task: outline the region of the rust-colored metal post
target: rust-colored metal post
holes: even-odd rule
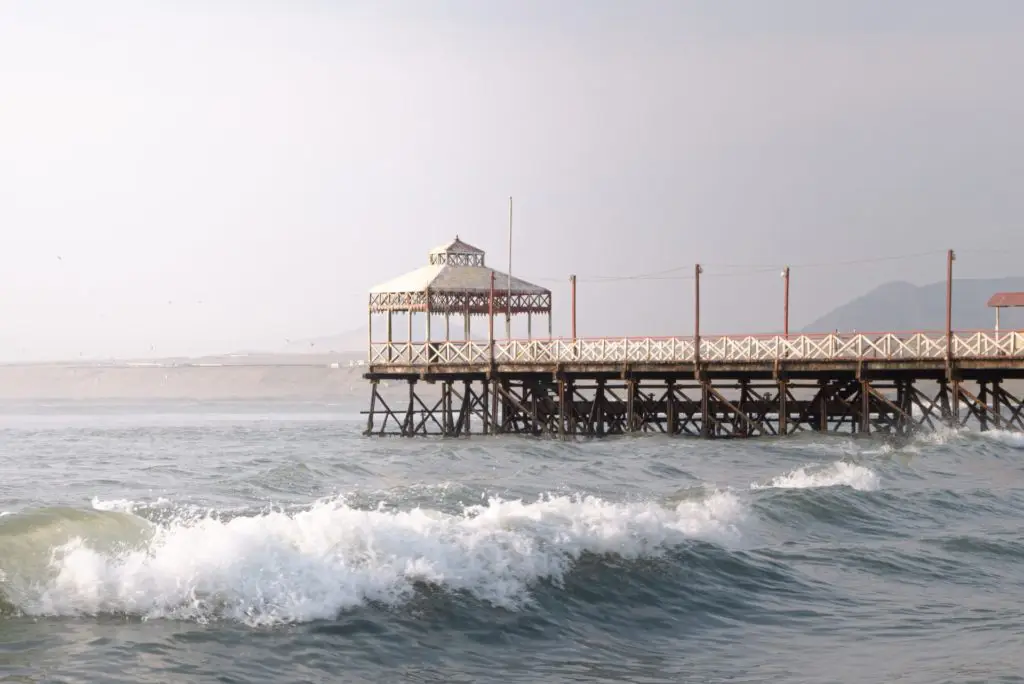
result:
[[[787,265],[783,270],[782,275],[784,282],[784,336],[788,341],[789,335],[789,301],[790,279],[790,269]]]
[[[952,317],[952,293],[953,263],[955,259],[955,253],[951,248],[947,254],[946,303],[946,331],[947,353],[947,378],[949,378],[952,372],[953,356]]]
[[[700,264],[695,264],[695,313],[694,336],[694,354],[695,370],[699,373],[700,353],[700,275],[702,271]]]
[[[571,293],[571,335],[573,340],[575,341],[577,337],[576,316],[576,284],[577,280],[576,275],[570,275]]]
[[[493,364],[494,356],[494,309],[495,287],[495,275],[493,270],[490,275],[490,281],[488,307],[489,315],[489,338],[488,336],[491,360]]]
[[[509,200],[509,210],[508,253],[508,280],[507,291],[506,314],[506,338],[511,341],[512,292],[512,214],[513,210],[512,199],[510,195]]]

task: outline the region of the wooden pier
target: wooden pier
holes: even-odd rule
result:
[[[368,373],[371,392],[365,435],[460,436],[513,433],[562,437],[649,433],[713,438],[785,435],[802,432],[903,435],[944,425],[1024,430],[1024,398],[1007,387],[1008,381],[1024,378],[1024,331],[959,331],[707,336],[688,337],[575,339],[494,339],[494,316],[550,314],[551,292],[486,268],[482,252],[458,240],[431,253],[430,266],[371,290]],[[469,320],[472,315],[488,317],[488,340],[471,340]],[[393,340],[392,318],[396,312],[408,315],[408,338],[400,343]],[[387,341],[374,342],[371,322],[375,314],[387,315]],[[399,403],[380,392],[380,382],[407,384]],[[454,314],[464,317],[464,340],[451,340],[449,318]],[[426,334],[420,342],[412,337],[414,313],[425,314]],[[445,339],[433,341],[429,322],[440,315],[445,320]]]

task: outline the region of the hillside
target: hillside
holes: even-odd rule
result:
[[[868,331],[945,330],[946,311],[945,307],[946,285],[942,282],[919,286],[904,282],[891,282],[882,285],[864,295],[837,308],[805,326],[803,332],[849,331],[853,330]],[[1024,276],[994,279],[955,280],[953,286],[953,327],[957,329],[991,329],[994,324],[994,311],[985,305],[992,294],[999,291],[1024,291]],[[1001,316],[1001,327],[1006,328],[1024,328],[1024,309],[1003,309]]]

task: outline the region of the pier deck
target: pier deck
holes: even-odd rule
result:
[[[1024,429],[1024,403],[1004,386],[1006,381],[1024,378],[1024,331],[943,331],[938,332],[709,336],[695,337],[402,342],[370,343],[367,378],[373,387],[365,434],[410,436],[518,433],[562,436],[654,432],[710,438],[782,435],[802,431],[905,434],[921,428],[976,423],[979,427]],[[408,382],[408,397],[401,407],[391,407],[378,390],[380,381]]]

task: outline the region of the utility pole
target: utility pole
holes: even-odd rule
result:
[[[493,364],[494,356],[494,314],[495,292],[495,274],[491,270],[490,277],[488,307],[488,338],[491,361]]]
[[[577,279],[576,275],[570,275],[571,295],[571,335],[574,342],[577,338],[576,315],[576,285]]]
[[[947,354],[947,376],[949,376],[952,370],[953,354],[952,322],[952,295],[953,263],[955,260],[955,253],[951,248],[947,254],[946,300],[946,332]]]
[[[786,265],[781,274],[784,281],[784,336],[788,341],[789,335],[789,301],[790,279],[790,267]]]
[[[700,355],[700,276],[702,272],[702,268],[699,264],[695,264],[695,313],[694,336],[694,352],[695,368],[699,373]]]
[[[506,322],[506,336],[511,341],[511,321],[512,299],[512,213],[513,211],[512,198],[510,195],[509,200],[509,216],[508,239],[508,280],[507,299]]]

